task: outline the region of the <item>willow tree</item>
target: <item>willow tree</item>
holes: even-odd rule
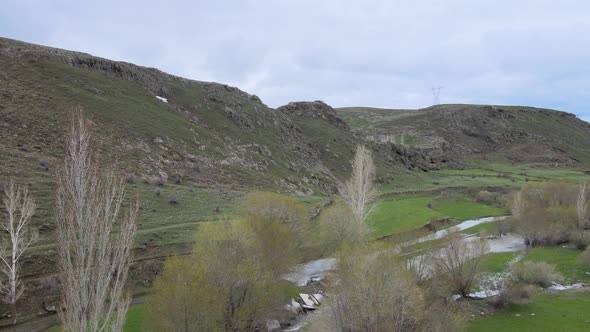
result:
[[[0,222],[0,229],[5,231],[5,236],[0,237],[2,241],[0,245],[0,295],[3,295],[3,301],[11,306],[11,314],[13,325],[17,320],[17,316],[16,303],[22,295],[24,288],[20,281],[20,261],[21,257],[25,251],[37,238],[38,234],[30,222],[35,210],[35,204],[29,192],[27,187],[18,186],[11,180],[4,190],[4,195],[5,219]]]
[[[357,246],[343,249],[340,253],[339,268],[341,280],[335,292],[328,319],[333,331],[415,331],[422,330],[425,316],[425,300],[423,292],[415,283],[413,276],[405,272],[399,265],[399,259],[392,252],[374,252],[373,248],[365,246]]]
[[[144,328],[149,331],[222,331],[231,332],[238,331],[251,332],[260,331],[264,321],[282,303],[288,300],[277,282],[272,272],[263,261],[265,257],[261,255],[257,237],[247,221],[237,220],[230,222],[208,222],[199,226],[192,255],[185,258],[169,258],[165,265],[164,272],[157,278],[152,291],[147,297],[145,310],[147,323]]]
[[[365,228],[363,224],[355,222],[355,218],[350,207],[345,205],[335,204],[322,211],[319,218],[320,237],[323,245],[329,251],[338,249],[342,244],[351,244],[360,242],[364,239],[365,233]]]
[[[122,212],[126,194],[124,178],[110,169],[101,168],[91,141],[91,132],[90,123],[81,110],[75,110],[67,127],[65,138],[65,157],[57,171],[56,228],[57,249],[61,283],[63,284],[62,305],[58,315],[65,331],[121,331],[130,301],[130,296],[125,290],[125,284],[128,274],[131,248],[136,229],[138,203],[133,201],[127,213]]]

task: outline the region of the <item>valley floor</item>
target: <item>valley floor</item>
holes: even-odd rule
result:
[[[382,198],[370,218],[369,223],[372,227],[371,239],[397,242],[403,238],[420,236],[435,230],[452,226],[463,220],[488,216],[505,215],[509,213],[502,203],[502,195],[516,189],[529,182],[539,182],[554,179],[575,182],[588,177],[583,170],[540,167],[535,165],[483,164],[473,163],[463,170],[447,170],[423,173],[411,172],[381,187]],[[137,248],[153,256],[170,254],[182,247],[189,248],[200,223],[212,219],[232,219],[241,193],[233,191],[219,191],[174,184],[159,188],[140,183],[132,185],[145,195],[154,195],[158,199],[151,199],[149,205],[144,205],[144,216],[136,244]],[[586,289],[555,293],[542,292],[535,296],[530,303],[476,317],[469,324],[469,331],[534,331],[543,326],[546,331],[561,330],[565,326],[571,331],[589,329],[587,311],[590,295]],[[535,248],[527,251],[524,260],[545,261],[552,264],[572,283],[576,281],[590,282],[589,271],[576,263],[578,250],[566,248]],[[517,254],[511,253],[495,253],[489,255],[485,263],[487,272],[491,274],[504,272]],[[124,331],[141,331],[143,326],[143,304],[137,304],[130,309]],[[307,196],[300,198],[309,210],[318,210],[333,198],[324,196]],[[483,223],[460,231],[464,234],[493,233],[497,231],[495,223]],[[483,191],[499,193],[492,201],[476,200],[477,194]],[[53,247],[49,238],[32,250],[42,252]],[[316,221],[312,221],[309,231],[310,238],[317,241]],[[170,196],[177,196],[179,204],[167,203]],[[311,250],[308,259],[317,259],[317,251]],[[444,223],[433,223],[433,228],[424,226],[434,221],[447,219]]]

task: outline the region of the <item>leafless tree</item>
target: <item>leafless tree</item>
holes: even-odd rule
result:
[[[352,173],[351,178],[340,186],[340,193],[346,202],[350,207],[355,217],[359,223],[364,223],[374,206],[374,202],[377,197],[377,191],[374,185],[376,170],[372,156],[371,151],[364,146],[358,144],[354,159],[352,163]]]
[[[517,219],[521,218],[524,211],[524,202],[522,197],[522,193],[523,192],[519,191],[515,194],[512,204],[512,214],[515,219]]]
[[[56,228],[57,249],[63,289],[62,300],[64,309],[59,311],[59,316],[65,331],[121,331],[131,298],[124,288],[129,268],[130,253],[135,232],[138,209],[138,201],[132,202],[129,210],[120,218],[126,191],[124,177],[116,175],[114,171],[101,169],[91,143],[90,123],[80,109],[73,113],[65,135],[65,158],[57,171]]]
[[[457,292],[462,296],[466,297],[475,286],[485,254],[488,252],[488,246],[484,238],[468,239],[463,239],[461,234],[453,233],[447,236],[447,245],[439,251],[434,261],[437,277],[444,279],[453,292]]]
[[[335,295],[334,301],[331,306],[331,313],[329,319],[332,331],[418,331],[423,322],[424,314],[424,297],[422,291],[414,282],[413,276],[406,273],[399,265],[397,257],[390,252],[384,252],[376,254],[359,247],[343,252],[339,264],[339,269],[341,280],[341,284]]]
[[[580,228],[584,229],[587,225],[587,207],[588,209],[587,200],[587,183],[585,182],[580,183],[576,203],[576,209],[578,217],[578,223]]]
[[[407,258],[405,265],[401,265],[405,270],[415,276],[415,280],[418,285],[422,285],[431,277],[433,264],[433,253],[432,255],[433,248],[428,248],[428,249],[412,257]]]
[[[2,242],[0,246],[0,294],[4,296],[3,300],[10,305],[13,324],[17,321],[16,303],[22,294],[24,288],[20,281],[20,259],[25,251],[37,238],[38,234],[30,222],[35,210],[35,204],[29,192],[27,187],[18,186],[11,180],[4,191],[5,195],[4,202],[6,217],[0,224],[0,228],[6,232],[7,236],[1,236]]]

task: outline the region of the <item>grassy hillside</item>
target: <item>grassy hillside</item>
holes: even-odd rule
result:
[[[505,193],[528,182],[561,179],[572,182],[587,178],[585,168],[590,159],[590,148],[585,144],[590,138],[589,125],[564,113],[538,109],[491,106],[444,105],[422,110],[396,110],[353,108],[335,110],[323,102],[295,102],[276,109],[269,108],[257,97],[227,85],[189,80],[167,74],[155,69],[99,58],[86,54],[56,49],[0,38],[0,184],[11,178],[30,187],[38,207],[34,222],[42,237],[28,252],[23,265],[29,284],[24,311],[38,312],[46,299],[50,304],[54,295],[40,278],[55,271],[52,215],[54,184],[53,172],[61,157],[64,125],[70,110],[81,106],[93,121],[93,132],[101,158],[107,163],[115,164],[128,179],[130,192],[142,199],[131,277],[135,291],[143,291],[159,271],[164,256],[188,252],[200,223],[234,218],[242,194],[255,190],[270,190],[294,195],[313,213],[332,200],[338,181],[347,177],[356,143],[366,144],[372,149],[378,170],[377,182],[384,199],[370,219],[375,238],[419,228],[433,219],[448,217],[462,219],[507,213],[502,207],[476,203],[472,197],[482,189]],[[155,177],[168,177],[164,185],[156,184]],[[310,238],[318,237],[312,224]]]
[[[41,239],[30,252],[48,257],[30,260],[36,264],[24,266],[30,272],[51,268],[53,224],[52,215],[54,183],[53,172],[62,155],[63,133],[68,111],[81,106],[93,122],[93,132],[101,157],[105,163],[114,163],[129,179],[131,193],[140,195],[142,203],[139,232],[136,244],[142,258],[181,250],[189,243],[200,222],[232,217],[242,194],[254,190],[269,190],[310,197],[310,209],[323,202],[321,197],[334,193],[338,179],[343,179],[350,170],[350,160],[356,144],[360,141],[338,117],[330,106],[309,107],[315,103],[298,103],[289,107],[289,111],[269,108],[256,96],[223,84],[190,80],[170,75],[155,69],[104,59],[81,53],[46,47],[0,38],[0,183],[12,179],[31,188],[38,207],[33,223],[40,229]],[[418,155],[402,163],[397,156],[389,158],[391,151],[375,148],[380,174],[390,179],[395,178],[422,157]],[[162,186],[156,185],[154,178],[166,175],[169,181]]]
[[[553,110],[520,106],[458,105],[439,105],[417,110],[393,110],[361,107],[339,108],[337,112],[351,127],[353,131],[371,140],[396,142],[415,147],[444,151],[449,157],[464,160],[484,160],[521,163],[543,163],[547,165],[577,165],[590,163],[590,147],[584,143],[590,141],[590,124],[579,119],[575,115]]]

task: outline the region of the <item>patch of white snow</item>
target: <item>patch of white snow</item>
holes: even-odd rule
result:
[[[550,287],[546,289],[550,290],[559,291],[565,290],[574,289],[585,287],[583,283],[577,283],[570,285],[563,285],[553,282],[553,285]]]

